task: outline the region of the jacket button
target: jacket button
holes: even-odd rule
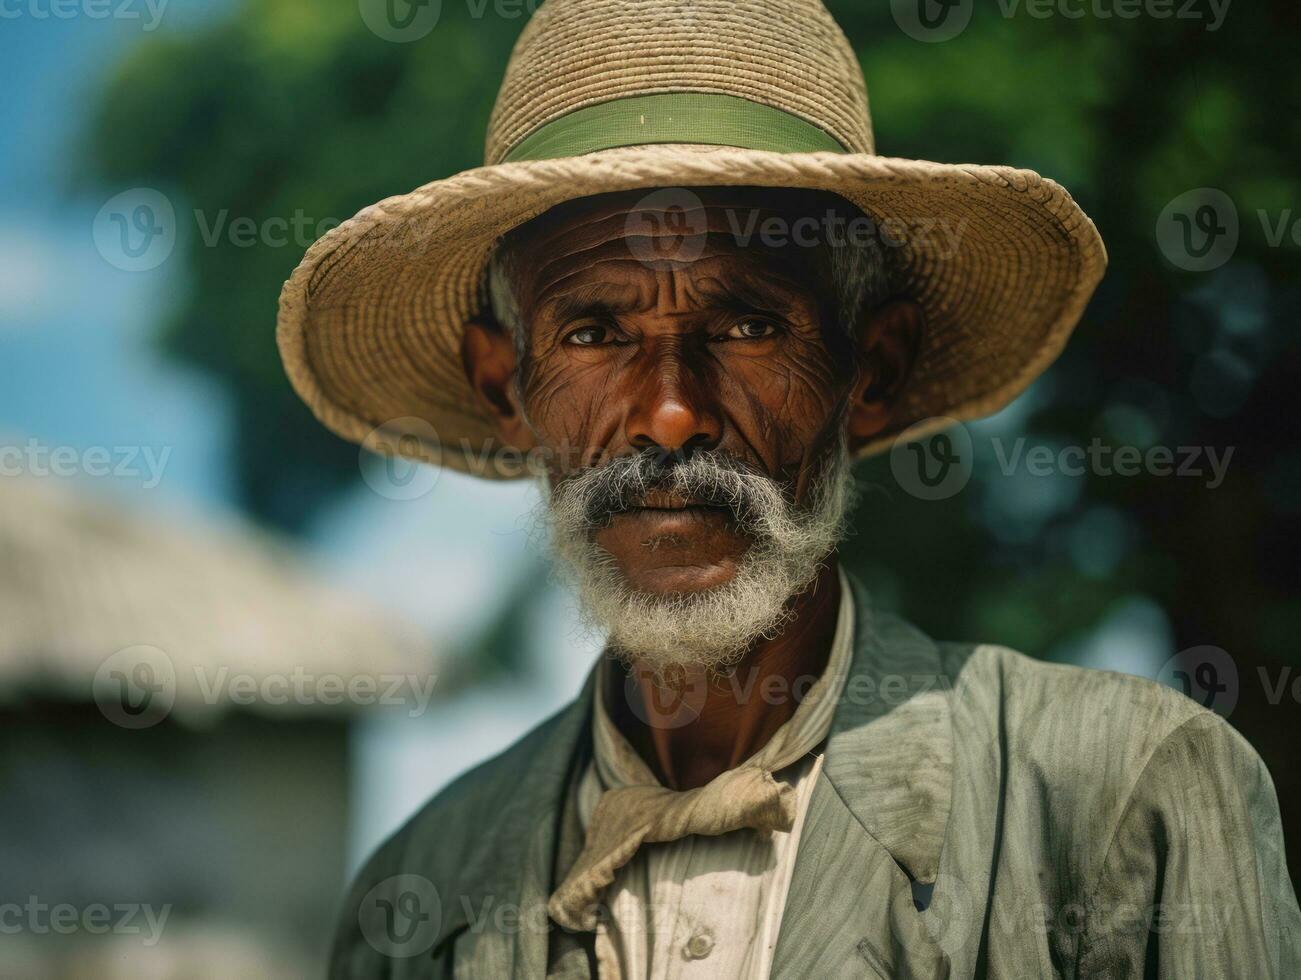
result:
[[[707,931],[701,931],[692,936],[688,941],[684,949],[684,957],[690,960],[698,960],[708,957],[714,946],[714,937]]]

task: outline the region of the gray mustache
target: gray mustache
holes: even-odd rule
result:
[[[647,494],[656,491],[674,493],[706,505],[728,509],[738,524],[748,525],[771,499],[777,483],[754,467],[732,456],[715,451],[698,451],[686,456],[648,449],[634,456],[622,457],[568,479],[557,487],[556,493],[566,510],[578,517],[590,528],[604,527],[617,514],[642,505]]]

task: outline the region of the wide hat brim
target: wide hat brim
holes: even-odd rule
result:
[[[983,417],[1007,405],[1056,359],[1106,268],[1106,252],[1094,225],[1061,186],[1030,171],[1004,167],[956,165],[844,153],[782,153],[727,147],[674,144],[616,148],[572,157],[500,164],[473,169],[370,206],[314,243],[280,294],[277,340],[289,380],[320,421],[337,434],[371,448],[497,479],[527,474],[512,446],[502,446],[494,424],[466,378],[461,353],[464,326],[481,309],[485,264],[502,234],[565,201],[615,191],[702,186],[802,187],[835,192],[865,211],[889,243],[892,291],[916,300],[925,313],[926,327],[918,359],[888,429],[858,452],[866,456],[887,447],[902,433],[919,438],[954,421]]]

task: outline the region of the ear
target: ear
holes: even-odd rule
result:
[[[924,331],[924,315],[919,305],[910,299],[893,299],[870,312],[860,333],[858,348],[860,364],[859,378],[852,391],[848,422],[850,448],[856,449],[886,429],[890,422],[900,395],[912,371]]]
[[[462,342],[461,355],[466,375],[483,408],[496,422],[499,436],[505,444],[526,451],[536,446],[533,435],[527,424],[518,398],[515,381],[516,361],[514,342],[505,330],[489,317],[482,316],[467,322]]]

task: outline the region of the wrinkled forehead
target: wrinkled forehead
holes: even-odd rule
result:
[[[678,236],[697,233],[728,237],[736,248],[783,248],[782,238],[792,239],[789,231],[798,222],[812,220],[811,235],[818,237],[822,226],[839,224],[864,216],[859,208],[832,192],[798,188],[730,187],[699,187],[615,192],[564,202],[509,233],[505,239],[515,247],[549,249],[587,248],[618,238]]]
[[[830,276],[828,243],[862,212],[839,196],[827,192],[789,188],[717,187],[622,191],[563,203],[510,233],[503,244],[511,252],[524,289],[554,285],[558,279],[595,278],[627,272],[627,268],[691,270],[701,275],[772,276],[789,287],[822,292]]]

